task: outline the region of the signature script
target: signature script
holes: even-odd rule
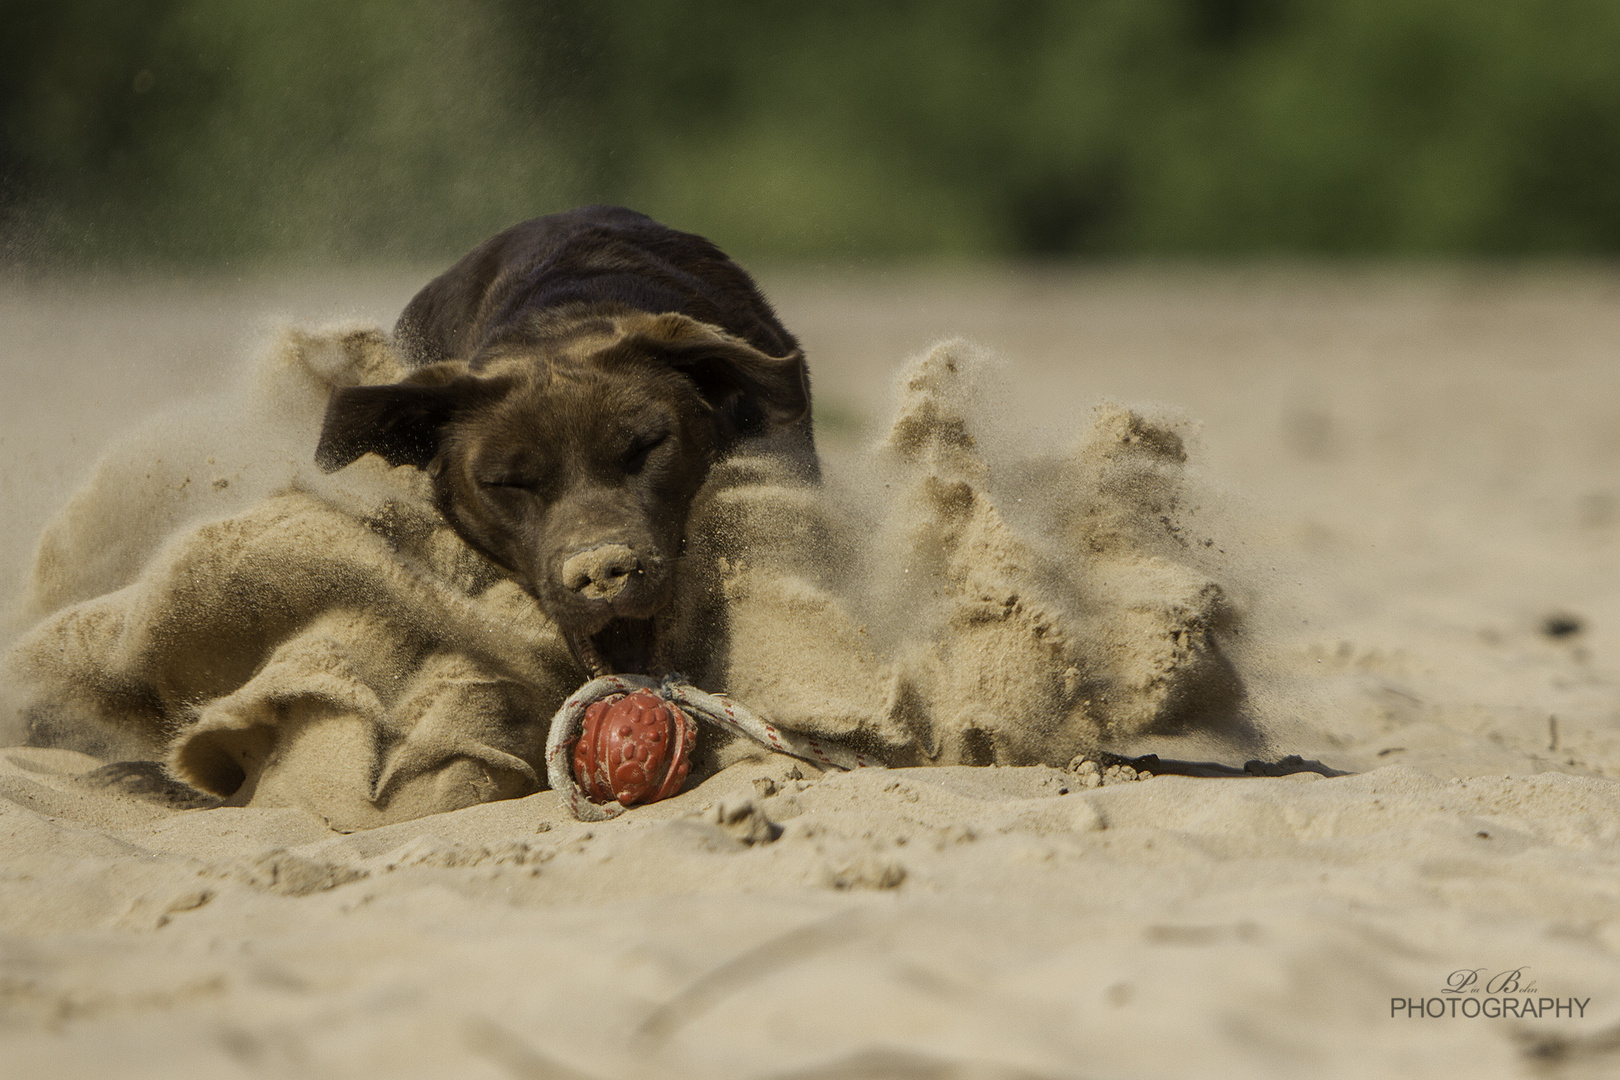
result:
[[[1492,995],[1507,994],[1530,994],[1538,991],[1533,978],[1526,975],[1529,969],[1526,965],[1516,968],[1498,972],[1487,976],[1488,968],[1460,969],[1448,974],[1443,994],[1484,993]]]

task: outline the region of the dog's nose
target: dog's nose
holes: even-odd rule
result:
[[[575,553],[562,563],[562,580],[566,588],[591,601],[613,601],[642,571],[641,561],[632,549],[620,544],[607,544]]]

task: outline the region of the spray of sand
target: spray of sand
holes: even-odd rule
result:
[[[834,462],[823,490],[751,521],[733,513],[725,557],[737,558],[725,581],[733,638],[725,682],[791,725],[816,727],[837,711],[896,764],[1065,764],[1076,754],[1129,747],[1149,736],[1191,736],[1230,752],[1260,745],[1235,659],[1242,659],[1241,620],[1225,586],[1217,544],[1189,525],[1185,441],[1173,422],[1109,404],[1098,407],[1069,446],[1055,453],[1021,447],[1009,425],[984,406],[996,365],[972,345],[953,340],[930,349],[903,370],[889,432],[870,452]],[[786,537],[800,538],[783,560]]]
[[[189,782],[235,802],[308,804],[347,828],[376,824],[523,792],[537,783],[546,718],[580,678],[551,626],[435,518],[420,473],[364,461],[327,479],[308,460],[331,386],[396,379],[400,370],[384,336],[374,328],[288,331],[268,350],[243,391],[186,420],[155,423],[113,450],[43,536],[18,621],[29,628],[6,662],[9,735],[110,756],[161,758]],[[1111,404],[1098,407],[1067,447],[1028,448],[987,403],[994,365],[967,343],[945,342],[904,368],[888,434],[866,452],[833,463],[825,486],[803,486],[766,456],[740,455],[718,468],[691,514],[679,654],[694,681],[729,693],[785,728],[848,742],[894,765],[1065,765],[1076,756],[1174,738],[1233,754],[1262,744],[1244,684],[1243,622],[1221,545],[1201,530],[1183,423]],[[719,768],[754,748],[713,746],[706,769]]]

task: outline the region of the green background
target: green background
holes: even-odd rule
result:
[[[790,3],[777,0],[463,0],[451,3],[309,0],[0,0],[0,235],[9,261],[202,265],[445,258],[511,222],[584,201],[619,201],[715,239],[738,257],[814,260],[1326,254],[1470,257],[1604,255],[1620,250],[1620,3],[1597,0],[956,0]]]

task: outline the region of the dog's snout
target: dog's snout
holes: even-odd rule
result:
[[[613,600],[643,572],[642,562],[633,550],[623,544],[606,544],[570,555],[562,564],[562,581],[566,588],[587,600],[607,602]]]

